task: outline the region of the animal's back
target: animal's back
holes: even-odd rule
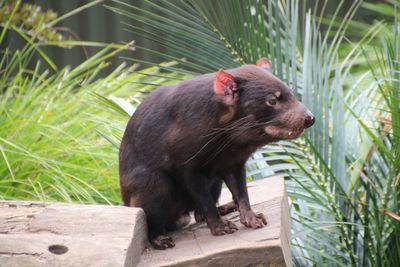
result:
[[[167,164],[166,159],[171,154],[190,154],[192,149],[197,149],[196,144],[190,143],[195,140],[199,141],[207,128],[214,123],[213,117],[215,117],[213,105],[218,104],[212,101],[213,94],[212,87],[212,76],[207,74],[173,85],[162,86],[148,95],[138,107],[131,118],[126,128],[122,141],[120,152],[120,172],[129,171],[133,165],[142,164],[163,167],[162,164]]]

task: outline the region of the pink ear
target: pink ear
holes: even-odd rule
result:
[[[257,66],[262,68],[270,72],[272,72],[272,64],[270,60],[264,57],[260,59],[256,62],[256,64]]]
[[[238,90],[237,85],[235,81],[235,78],[230,74],[221,69],[217,72],[215,81],[214,82],[214,89],[215,93],[225,105],[233,105],[234,101],[237,99],[236,95]]]

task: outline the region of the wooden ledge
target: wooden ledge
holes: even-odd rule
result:
[[[290,243],[290,217],[283,177],[272,177],[248,183],[250,199],[253,209],[266,215],[268,222],[266,227],[255,230],[249,229],[240,224],[237,212],[225,216],[236,223],[239,228],[234,234],[216,237],[211,235],[205,223],[197,224],[193,223],[184,229],[171,234],[177,243],[174,248],[163,251],[147,248],[145,216],[141,209],[116,206],[88,205],[51,203],[0,201],[0,266],[147,266],[291,266]],[[231,194],[224,188],[220,201],[221,205],[231,201]]]
[[[127,249],[131,244],[135,246],[135,250],[130,250],[131,256],[138,260],[146,240],[145,218],[143,210],[119,206],[87,205],[54,203],[24,202],[14,202],[0,201],[0,266],[14,267],[27,267],[36,266],[40,267],[89,266],[123,266],[127,255]],[[136,240],[131,240],[133,235]]]
[[[239,221],[239,215],[237,211],[224,217],[236,223],[240,230],[232,234],[221,236],[212,236],[205,223],[197,224],[193,223],[184,229],[172,234],[176,244],[175,248],[162,251],[147,248],[142,256],[139,266],[291,266],[290,241],[290,230],[291,228],[288,201],[283,177],[273,177],[249,183],[248,187],[250,202],[254,211],[264,213],[269,224],[263,228],[254,230],[245,227]],[[233,200],[230,193],[227,189],[224,189],[220,199],[220,204],[224,204]]]

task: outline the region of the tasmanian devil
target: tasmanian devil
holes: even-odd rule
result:
[[[280,80],[271,73],[271,62],[263,57],[254,65],[245,65],[237,68],[199,76],[175,85],[162,86],[148,95],[135,111],[126,128],[120,149],[120,180],[122,199],[126,206],[141,207],[146,214],[149,240],[155,248],[162,249],[174,246],[174,241],[166,233],[189,221],[189,212],[194,210],[196,222],[205,220],[212,234],[219,235],[230,234],[238,229],[235,224],[220,217],[222,212],[226,212],[233,207],[239,211],[241,223],[248,227],[255,228],[263,227],[266,223],[264,215],[253,212],[250,206],[246,183],[245,162],[256,149],[270,142],[298,138],[305,128],[314,124],[314,115],[294,97],[292,91]],[[233,204],[220,209],[216,207],[223,181],[233,195]]]

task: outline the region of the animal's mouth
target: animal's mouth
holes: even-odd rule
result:
[[[269,125],[271,126],[266,126],[264,129],[266,134],[271,137],[277,140],[289,140],[298,138],[304,131],[304,128],[284,127],[279,126],[275,126]]]

